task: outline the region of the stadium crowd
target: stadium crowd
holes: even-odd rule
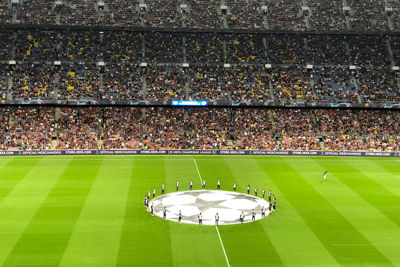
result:
[[[121,0],[117,2],[109,0],[102,1],[92,0],[73,0],[56,2],[43,0],[25,0],[23,1],[1,1],[0,6],[0,23],[81,25],[134,26],[167,27],[213,28],[251,29],[290,30],[299,31],[312,30],[327,31],[350,30],[382,31],[391,30],[398,30],[400,25],[399,2],[393,1],[347,0],[348,1],[334,0],[329,1],[325,0],[315,1],[272,0],[267,2],[260,0],[243,0],[211,1],[195,0],[139,1]]]
[[[94,31],[10,30],[0,33],[0,59],[1,65],[0,88],[3,99],[46,99],[79,100],[84,99],[105,100],[139,100],[162,101],[181,99],[236,101],[275,101],[283,103],[294,103],[311,101],[341,103],[396,103],[400,102],[399,72],[391,70],[399,61],[398,40],[391,36],[363,35],[314,35],[304,34],[200,33],[132,32]],[[16,65],[8,65],[8,60],[16,60]],[[268,68],[265,63],[272,64]]]
[[[89,107],[85,108],[15,107],[15,108],[1,108],[0,124],[2,128],[1,140],[3,149],[15,150],[46,149],[148,149],[152,150],[163,149],[222,149],[281,150],[387,151],[400,151],[400,114],[396,111],[378,111],[364,110],[358,111],[330,109],[274,109],[218,108],[163,108],[159,107],[145,108],[112,107],[106,108]]]
[[[79,0],[58,1],[34,0],[7,1],[0,2],[0,24],[34,24],[31,28],[7,26],[0,32],[0,100],[122,100],[143,101],[200,100],[235,102],[248,101],[261,103],[272,102],[278,105],[310,103],[321,104],[355,103],[368,105],[372,103],[400,104],[400,73],[393,68],[400,63],[399,37],[385,31],[398,31],[400,27],[400,4],[396,1],[346,0],[297,1],[289,0],[226,0],[221,2],[196,0],[115,1]],[[14,107],[1,109],[0,125],[3,130],[0,140],[3,149],[258,149],[285,150],[364,150],[399,151],[399,113],[389,111],[374,111],[279,109],[272,110],[215,108],[202,109],[142,108],[87,108]],[[111,26],[141,26],[142,31],[126,28],[76,28],[60,27],[52,30],[52,25]],[[268,33],[239,31],[251,29],[297,31]],[[164,28],[195,28],[202,31],[171,31]],[[382,34],[351,34],[360,31],[380,31]],[[39,30],[38,24],[45,24],[50,26]],[[339,34],[330,34],[329,31],[346,31]]]

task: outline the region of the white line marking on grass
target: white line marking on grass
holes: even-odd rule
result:
[[[216,228],[220,242],[224,253],[225,257],[228,267],[230,267],[230,265],[225,249],[220,235],[219,230],[217,225]]]
[[[218,226],[216,226],[216,228],[220,242],[221,245],[224,253],[225,257],[228,267],[230,267],[230,264],[224,247],[219,231]],[[202,184],[202,180],[200,172],[197,164],[196,159],[193,159],[194,162],[196,167],[197,172],[201,182]]]
[[[202,181],[203,183],[200,172],[197,165],[196,159],[193,159],[194,162],[197,170],[198,175],[202,184]]]

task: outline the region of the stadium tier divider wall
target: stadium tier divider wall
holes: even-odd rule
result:
[[[279,108],[346,108],[369,109],[387,109],[400,110],[400,104],[386,103],[330,103],[314,101],[307,101],[302,103],[290,101],[283,103],[276,101],[256,102],[258,101],[208,101],[207,106],[180,106],[172,105],[172,101],[154,101],[142,100],[138,101],[124,100],[94,100],[96,99],[88,100],[43,100],[39,99],[31,100],[0,100],[0,107],[17,106],[23,106],[38,107],[42,106],[63,107],[115,107],[153,107],[151,106],[160,107],[177,107],[181,108],[190,107],[252,107]]]

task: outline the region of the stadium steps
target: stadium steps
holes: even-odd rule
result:
[[[221,17],[222,21],[222,26],[221,24],[222,28],[228,29],[226,28],[230,27],[228,25],[228,21],[227,17],[229,10],[229,8],[225,14],[223,13],[221,8],[218,8],[218,13]],[[226,4],[224,0],[221,0],[220,5],[221,6],[227,6],[227,2]]]
[[[351,30],[351,28],[350,17],[349,16],[345,16],[347,30]],[[342,0],[342,7],[348,6],[347,0]]]
[[[144,143],[143,141],[145,140],[144,133],[147,132],[147,126],[146,122],[147,114],[147,110],[146,108],[142,108],[141,110],[142,114],[141,115],[142,121],[141,125],[142,135],[140,139],[142,141],[140,141],[141,143],[140,148],[143,149],[145,148]]]
[[[186,4],[185,1],[182,1],[182,2],[178,4],[177,9],[179,13],[180,11],[180,15],[181,25],[182,27],[186,27],[187,26],[186,23],[185,17],[187,13],[187,9],[183,9],[185,10],[185,13],[181,11],[180,10],[180,4],[186,5],[184,4]]]
[[[12,8],[12,23],[17,23],[17,9]]]
[[[271,123],[274,131],[276,130],[276,124],[274,118],[273,113],[271,109],[268,109],[268,112]]]
[[[390,31],[395,31],[395,30],[393,22],[393,16],[388,16],[388,23]]]
[[[12,69],[10,75],[8,75],[8,80],[7,82],[9,86],[9,88],[13,88],[13,81],[12,77],[13,77],[12,71],[13,73]],[[12,94],[10,90],[8,88],[7,93],[7,97],[8,99],[12,99]]]
[[[397,83],[397,87],[399,88],[400,91],[400,78],[398,77],[396,79]]]
[[[265,58],[268,58],[268,54],[267,53],[268,49],[266,37],[264,36],[262,40],[263,42],[264,52]]]
[[[302,14],[302,15],[304,18],[304,22],[306,26],[306,27],[309,31],[311,28],[311,26],[309,21],[310,11],[311,13],[310,9],[307,15],[305,15],[303,10],[301,10]],[[302,7],[307,7],[308,5],[307,0],[302,0]]]
[[[184,35],[182,38],[182,44],[183,48],[182,46],[183,54],[183,59],[185,63],[187,63],[187,59],[186,48],[186,39]]]
[[[269,30],[268,17],[269,16],[265,15],[263,17],[263,24],[265,29]]]
[[[142,71],[141,74],[141,78],[143,82],[142,85],[142,96],[145,97],[146,97],[147,93],[147,68],[146,71]],[[145,51],[146,51],[144,35],[142,33],[141,35],[141,46],[142,58],[142,62],[146,61],[145,58],[146,58],[146,54]]]
[[[227,60],[227,48],[226,41],[224,38],[223,43],[223,49],[224,63],[228,63]]]
[[[97,139],[97,144],[99,148],[103,147],[104,142],[105,141],[101,139]]]
[[[8,127],[11,128],[12,128],[12,127],[14,123],[13,109],[11,109],[9,113],[8,123]]]
[[[353,113],[353,117],[355,122],[357,126],[357,132],[360,132],[360,127],[361,125],[359,119],[358,112],[353,112],[352,115]]]
[[[311,26],[309,20],[309,16],[304,16],[304,21],[307,29],[310,30],[311,28]]]
[[[311,111],[311,115],[314,126],[316,126],[318,124],[316,118],[315,112],[312,110]]]
[[[269,80],[269,94],[271,95],[269,95],[272,101],[275,101],[274,91],[273,88],[272,82],[273,81]]]
[[[359,103],[362,103],[362,99],[360,95],[357,93],[357,99]]]
[[[141,93],[144,98],[145,96],[146,98],[148,89],[147,86],[147,76],[146,71],[144,74],[143,72],[141,77],[143,82],[142,85],[142,91]]]
[[[58,86],[59,84],[60,74],[58,71],[56,74],[55,72],[54,80],[54,84],[57,86],[54,86],[54,95],[57,99],[58,97],[58,92],[59,88]]]
[[[57,147],[58,147],[58,140],[52,140],[51,144],[51,148],[54,149]]]
[[[358,103],[362,103],[362,99],[360,95],[359,96],[360,88],[360,87],[358,83],[357,84],[357,79],[352,75],[351,74],[350,82],[356,89],[357,90],[356,94],[357,94]]]
[[[141,41],[141,46],[142,58],[142,62],[144,62],[146,57],[146,52],[145,54],[146,50],[145,43],[145,39],[143,34],[140,35]]]
[[[55,17],[55,21],[56,25],[60,25],[61,23],[61,16],[59,12],[57,12]]]
[[[392,65],[395,65],[395,62],[392,49],[391,46],[389,36],[389,38],[386,39],[386,46],[388,53],[390,57],[390,62],[391,60]]]
[[[59,107],[56,107],[55,110],[55,121],[59,122],[58,121],[60,120],[61,116],[60,117],[61,111]]]
[[[190,82],[189,79],[186,79],[185,84],[185,91],[186,99],[190,99],[190,91],[191,91],[189,86]]]
[[[344,43],[346,48],[347,58],[349,63],[350,61],[351,56],[350,58],[351,51],[350,53],[350,47],[347,41],[345,42]]]
[[[13,34],[13,38],[14,40],[11,51],[11,58],[14,59],[15,59],[16,55],[16,50],[15,43],[17,39],[18,41],[18,35],[16,31]]]
[[[144,20],[145,19],[144,15],[142,11],[139,12],[140,22],[140,26],[144,27],[145,25],[146,27]],[[141,4],[145,4],[145,2],[146,1],[142,0],[137,1],[139,2],[139,6]]]
[[[103,82],[103,74],[101,71],[99,74],[99,89],[100,93],[104,93]]]

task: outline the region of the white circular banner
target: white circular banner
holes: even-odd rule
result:
[[[163,218],[165,213],[165,219],[179,222],[179,212],[181,215],[181,223],[199,224],[199,216],[201,211],[202,224],[207,225],[216,225],[216,217],[218,217],[218,224],[221,225],[242,223],[241,216],[243,219],[243,223],[250,222],[261,219],[265,216],[269,215],[269,203],[263,199],[248,194],[216,190],[195,190],[189,191],[176,192],[162,195],[153,199],[149,202],[149,212],[153,211],[154,215]]]

